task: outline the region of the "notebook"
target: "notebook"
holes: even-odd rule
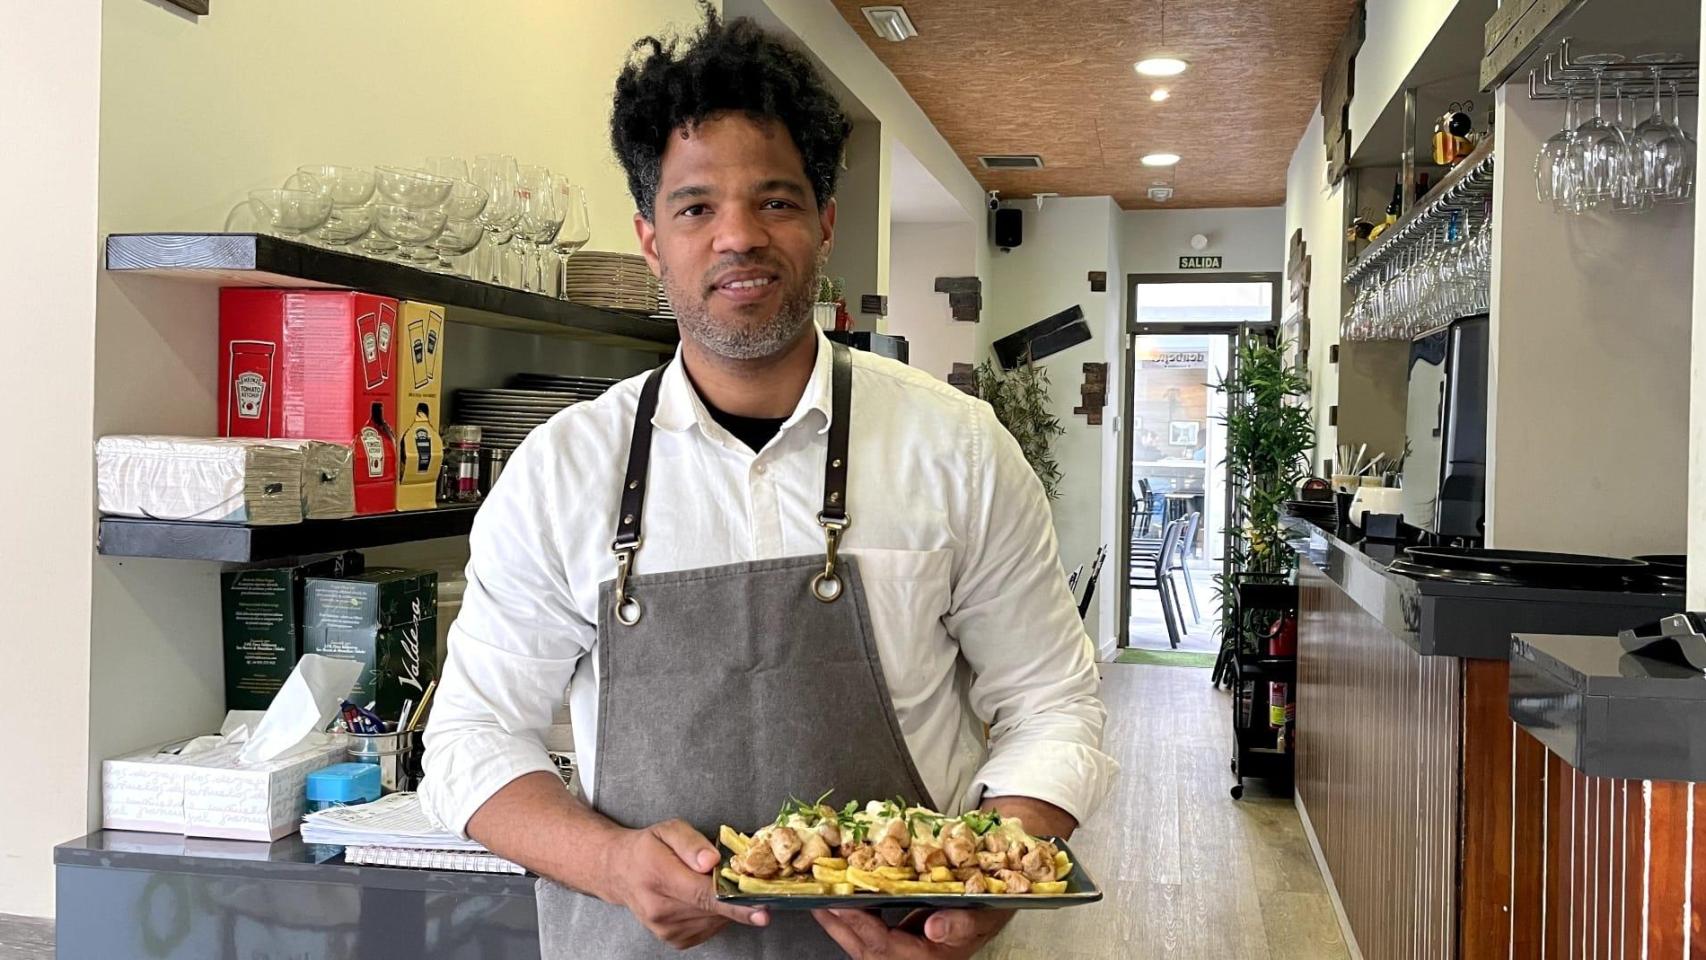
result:
[[[325,809],[307,814],[300,829],[304,843],[344,846],[347,863],[494,873],[525,874],[522,867],[491,853],[476,841],[464,839],[440,828],[424,811],[414,793],[393,793],[370,803]]]
[[[489,852],[479,851],[416,849],[371,845],[352,845],[345,848],[344,859],[348,864],[393,866],[397,867],[524,875],[525,868]]]

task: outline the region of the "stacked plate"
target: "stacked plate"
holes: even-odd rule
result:
[[[662,290],[660,285],[657,301],[657,312],[651,315],[650,319],[672,323],[677,322],[677,317],[666,293]]]
[[[637,255],[582,250],[565,264],[565,279],[569,300],[591,306],[632,311],[650,314],[657,310],[660,290],[643,257]]]
[[[514,375],[506,388],[456,390],[452,423],[481,426],[483,445],[513,449],[534,429],[568,406],[600,396],[616,381],[611,379],[528,373]]]

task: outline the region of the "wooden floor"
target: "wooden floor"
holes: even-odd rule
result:
[[[980,957],[984,960],[1086,960],[1106,958],[1184,958],[1213,960],[1335,960],[1349,956],[1291,799],[1266,796],[1252,780],[1242,801],[1229,799],[1229,695],[1211,688],[1206,669],[1104,664],[1104,696],[1110,714],[1105,746],[1123,767],[1111,799],[1072,842],[1082,861],[1093,867],[1107,897],[1096,906],[1022,915]]]
[[[19,917],[0,913],[0,960],[52,960],[54,953],[53,924],[51,920]]]

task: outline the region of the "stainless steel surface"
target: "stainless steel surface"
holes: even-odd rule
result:
[[[1345,269],[1345,282],[1353,285],[1369,275],[1371,270],[1414,248],[1417,241],[1443,228],[1453,211],[1463,216],[1466,232],[1486,221],[1493,187],[1493,140],[1489,138],[1441,179],[1416,205]]]
[[[1605,83],[1618,85],[1627,94],[1637,97],[1651,97],[1654,87],[1653,67],[1659,66],[1659,83],[1676,83],[1679,95],[1686,97],[1698,97],[1700,66],[1697,60],[1680,57],[1673,62],[1658,64],[1641,62],[1634,58],[1618,63],[1602,65]],[[1533,100],[1561,100],[1567,97],[1566,88],[1571,85],[1582,87],[1595,83],[1595,71],[1572,60],[1571,52],[1572,37],[1561,40],[1558,51],[1544,55],[1542,66],[1528,72],[1528,97]]]

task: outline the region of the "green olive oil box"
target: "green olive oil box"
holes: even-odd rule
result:
[[[374,702],[376,712],[387,721],[397,718],[405,700],[420,704],[426,686],[437,677],[436,644],[437,573],[428,571],[377,566],[351,578],[308,578],[304,596],[304,652],[362,662],[363,668],[348,699],[363,706]]]
[[[303,604],[305,581],[311,577],[339,577],[357,574],[362,570],[362,554],[351,552],[307,563],[233,570],[221,574],[222,631],[224,643],[225,693],[227,710],[265,710],[297,664],[302,651]]]

